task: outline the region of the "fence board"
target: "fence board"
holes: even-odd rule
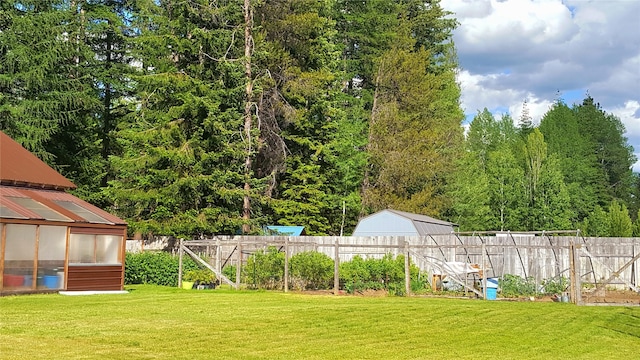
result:
[[[546,279],[562,277],[569,277],[570,261],[570,243],[574,241],[576,249],[586,252],[576,251],[576,274],[583,283],[597,284],[617,274],[611,282],[610,286],[634,289],[640,281],[637,256],[640,252],[640,238],[603,238],[583,237],[564,232],[559,235],[547,234],[495,234],[491,233],[475,234],[460,233],[419,237],[376,236],[372,237],[305,236],[297,237],[269,236],[216,236],[210,239],[184,241],[185,245],[196,252],[205,251],[215,260],[214,267],[219,274],[224,266],[230,264],[240,265],[254,252],[274,245],[279,249],[287,247],[289,257],[301,252],[316,250],[340,262],[351,260],[355,256],[380,258],[389,252],[395,256],[405,253],[405,240],[412,255],[411,261],[425,272],[433,273],[435,263],[453,261],[471,264],[483,264],[483,256],[486,262],[486,276],[497,277],[509,274],[525,277],[532,277],[539,283]],[[153,248],[170,248],[170,243],[159,244],[155,241]],[[137,248],[142,250],[152,248],[141,243]],[[236,253],[240,247],[242,254]]]

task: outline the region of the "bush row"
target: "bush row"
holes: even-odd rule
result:
[[[354,257],[351,261],[340,263],[340,287],[350,293],[372,290],[386,290],[393,294],[404,295],[404,256],[400,255],[394,258],[390,253],[379,259]],[[154,284],[168,286],[177,286],[178,257],[164,252],[126,253],[125,284]],[[334,261],[327,255],[314,251],[293,254],[289,262],[290,285],[294,289],[305,290],[333,289],[334,273]],[[251,255],[242,270],[241,281],[256,289],[282,289],[284,285],[284,271],[285,255],[275,247],[270,247],[265,250],[260,250]],[[417,267],[411,264],[411,289],[415,292],[425,288],[427,284]],[[198,265],[190,257],[183,257],[183,274],[198,269]],[[223,274],[233,280],[236,275],[236,267],[230,265],[223,268]]]
[[[178,280],[179,261],[178,257],[166,252],[143,252],[141,253],[127,253],[125,259],[125,284],[151,284],[167,286],[177,286]],[[195,270],[199,269],[198,265],[189,257],[183,257],[183,271]]]
[[[403,295],[405,291],[404,280],[405,272],[404,255],[399,255],[395,257],[391,254],[387,254],[382,259],[366,258],[356,256],[350,261],[341,263],[339,270],[340,287],[350,293],[368,290],[386,290],[395,295]],[[314,251],[297,253],[291,257],[289,263],[290,283],[293,289],[304,290],[333,289],[334,273],[334,261],[327,255]],[[275,247],[270,247],[265,250],[258,251],[250,256],[242,272],[242,281],[254,288],[265,289],[283,289],[284,269],[285,256]],[[416,292],[426,288],[426,278],[415,265],[411,264],[410,272],[411,278],[411,290]],[[235,268],[228,268],[229,276],[235,277]]]
[[[403,295],[405,291],[404,278],[404,256],[387,254],[381,259],[355,257],[350,261],[341,263],[339,270],[340,288],[350,293],[354,293],[370,290],[387,290],[390,294]],[[178,257],[164,252],[126,253],[125,284],[154,284],[168,286],[177,286],[179,261]],[[334,261],[327,255],[314,251],[294,254],[289,260],[290,287],[299,290],[316,290],[333,288],[334,274]],[[275,247],[270,247],[265,250],[260,250],[251,255],[242,270],[241,281],[253,289],[282,289],[284,285],[284,271],[285,255]],[[524,278],[514,275],[507,274],[499,279],[500,293],[505,297],[514,297],[547,294],[558,294],[567,290],[569,280],[563,277],[545,280],[539,287],[533,277]],[[417,266],[410,264],[411,292],[417,293],[428,291],[429,287],[426,275],[419,270]],[[198,272],[199,266],[186,255],[183,259],[183,274]],[[236,267],[230,265],[223,268],[223,274],[234,281],[236,275]],[[201,272],[209,273],[208,269]]]

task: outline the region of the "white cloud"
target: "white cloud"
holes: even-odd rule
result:
[[[624,125],[626,130],[626,137],[628,138],[628,142],[633,146],[635,151],[639,151],[640,151],[640,102],[635,100],[626,101],[623,106],[610,109],[604,109],[608,112],[618,117]],[[636,152],[635,155],[639,160],[634,164],[633,169],[636,172],[640,172],[640,153]]]
[[[618,116],[626,126],[629,143],[640,152],[640,0],[604,0],[596,1],[574,0],[441,0],[441,6],[446,10],[453,11],[460,24],[454,35],[461,68],[458,78],[462,89],[462,104],[467,115],[474,115],[485,107],[498,116],[508,111],[516,122],[521,114],[523,101],[527,99],[530,116],[537,123],[559,94],[568,94],[569,100],[580,102],[587,92],[608,112]],[[635,169],[640,170],[640,162]]]
[[[516,122],[522,115],[525,100],[527,102],[526,106],[534,123],[537,124],[545,113],[549,110],[553,102],[547,99],[540,99],[533,94],[515,89],[495,89],[485,84],[493,84],[494,80],[510,76],[506,74],[473,75],[466,71],[461,71],[458,76],[458,80],[462,88],[466,89],[462,95],[462,103],[465,105],[465,114],[474,114],[486,108],[497,118],[499,118],[506,113],[510,114]]]
[[[464,69],[458,75],[458,81],[463,90],[461,99],[464,107],[465,113],[477,113],[477,111],[482,111],[485,107],[489,109],[493,109],[515,101],[524,101],[523,93],[515,89],[503,89],[487,86],[486,83],[492,83],[497,79],[509,75],[503,74],[474,75]]]
[[[617,116],[622,122],[624,124],[627,131],[627,136],[636,138],[640,136],[640,102],[634,100],[625,102],[624,107],[619,107],[610,109],[609,112]]]

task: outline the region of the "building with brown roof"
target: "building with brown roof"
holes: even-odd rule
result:
[[[0,294],[43,292],[65,290],[122,290],[124,283],[124,259],[127,224],[122,220],[66,192],[76,187],[73,183],[47,165],[0,130]]]

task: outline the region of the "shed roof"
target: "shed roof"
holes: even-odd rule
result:
[[[7,185],[13,185],[49,189],[72,189],[77,186],[67,179],[1,131],[0,132],[0,184]]]
[[[391,209],[385,210],[416,222],[418,222],[434,224],[450,226],[458,226],[457,224],[437,219],[424,215],[405,212]]]
[[[270,225],[266,227],[268,235],[280,235],[299,236],[304,234],[304,226],[280,226]]]
[[[424,215],[411,213],[390,209],[386,209],[370,215],[360,220],[353,234],[355,236],[376,236],[380,235],[413,236],[424,236],[436,234],[443,234],[450,233],[457,224],[437,219]],[[399,218],[403,219],[403,221],[394,221]]]

